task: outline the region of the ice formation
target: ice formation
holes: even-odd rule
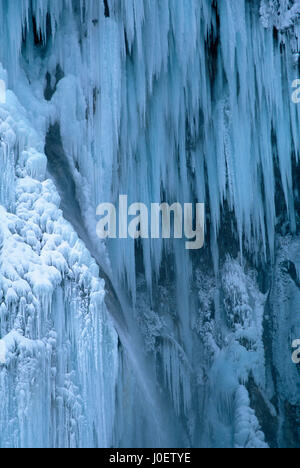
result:
[[[109,446],[112,442],[115,397],[118,368],[118,337],[109,319],[104,302],[104,281],[99,279],[99,269],[87,250],[70,225],[65,221],[59,208],[60,200],[52,181],[48,180],[41,182],[29,175],[45,178],[45,155],[30,151],[21,153],[19,178],[16,183],[14,215],[1,207],[1,263],[0,274],[1,286],[0,331],[6,354],[5,361],[0,368],[1,408],[0,413],[1,447],[65,447],[89,447],[92,440],[96,446]]]
[[[299,240],[299,141],[300,107],[291,102],[292,83],[299,78],[300,2],[293,0],[0,0],[0,79],[6,83],[6,100],[0,103],[0,342],[6,348],[6,363],[0,358],[0,447],[149,447],[256,447],[299,446],[299,370],[292,361],[291,341],[300,338],[298,314],[300,277]],[[128,194],[128,203],[197,202],[206,204],[206,248],[197,253],[187,254],[183,241],[144,240],[140,243],[123,239],[101,243],[96,234],[96,206],[103,202],[116,202],[121,194]]]

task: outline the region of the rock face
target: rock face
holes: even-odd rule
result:
[[[296,0],[104,0],[0,0],[0,75],[0,447],[300,447],[300,367],[292,361],[293,341],[300,339],[300,268],[299,207],[300,105],[292,96],[299,79],[300,2]],[[96,234],[98,203],[115,203],[125,193],[130,203],[206,203],[205,248],[191,253],[185,250],[185,240],[123,239],[100,241]]]

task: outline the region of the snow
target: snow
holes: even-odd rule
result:
[[[274,26],[279,29],[282,30],[289,28],[295,23],[298,22],[300,15],[300,4],[299,0],[262,0],[260,13],[261,13],[263,25],[266,27],[270,27]]]

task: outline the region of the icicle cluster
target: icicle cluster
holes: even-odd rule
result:
[[[280,60],[280,43],[274,38],[272,28],[264,29],[258,20],[260,7],[264,26],[270,26],[277,11],[284,28],[297,20],[299,5],[287,1],[254,3],[237,0],[213,4],[210,0],[179,2],[160,0],[154,2],[114,1],[109,2],[109,18],[105,13],[105,3],[81,0],[79,11],[71,1],[50,3],[34,1],[30,10],[29,2],[22,1],[22,16],[14,10],[18,2],[0,2],[3,10],[2,35],[14,34],[9,43],[12,49],[3,61],[17,75],[22,39],[27,38],[24,46],[30,79],[35,82],[48,72],[55,92],[53,100],[62,129],[62,136],[67,154],[88,181],[94,205],[117,198],[120,192],[128,194],[130,201],[142,201],[148,204],[161,200],[186,202],[192,200],[205,201],[210,215],[211,236],[216,242],[222,219],[221,214],[224,207],[235,214],[237,232],[241,242],[251,250],[273,255],[275,219],[275,190],[282,190],[292,232],[295,228],[292,173],[292,157],[298,160],[300,147],[296,132],[299,125],[299,109],[290,100],[291,84],[298,74],[291,56],[291,40],[286,43],[285,60]],[[121,276],[126,272],[129,285],[134,292],[134,243],[123,242],[122,247],[111,245],[111,257],[115,268]],[[143,258],[147,280],[151,287],[153,265],[158,273],[163,253],[163,244],[148,242],[143,244]],[[46,55],[42,63],[36,59],[32,46],[34,39],[25,36],[33,31],[31,14],[35,16],[35,29]],[[89,195],[82,195],[82,203],[89,214],[89,224],[94,225],[93,212],[88,205]],[[58,86],[55,78],[58,64],[63,73]],[[17,20],[12,28],[8,21],[16,16]],[[274,175],[278,168],[281,178],[279,182]]]
[[[33,105],[27,111],[20,104],[13,92],[7,91],[7,102],[0,107],[0,127],[1,141],[0,164],[1,169],[0,206],[0,331],[2,357],[0,365],[0,447],[109,447],[114,439],[115,397],[118,371],[118,337],[109,319],[104,301],[104,281],[99,279],[99,268],[69,223],[64,220],[60,208],[60,200],[53,182],[45,179],[47,159],[43,152],[43,129],[45,119],[40,115],[41,123],[33,128],[30,121]]]
[[[104,300],[104,284],[100,281],[98,268],[69,224],[64,221],[58,208],[60,201],[52,182],[46,181],[42,183],[27,176],[19,180],[16,190],[16,214],[12,215],[1,209],[2,246],[0,276],[1,291],[0,324],[1,337],[6,346],[6,361],[0,368],[0,386],[1,400],[0,423],[1,429],[0,446],[4,447],[13,444],[20,447],[88,447],[93,442],[97,446],[109,446],[112,440],[115,405],[114,396],[118,367],[117,336],[108,320]],[[27,159],[26,164],[32,170],[31,160],[36,161],[37,157],[34,153],[32,158]],[[43,166],[43,156],[35,168]],[[13,399],[18,403],[12,407]]]
[[[106,3],[99,0],[0,0],[0,39],[5,46],[0,49],[1,75],[8,85],[7,103],[0,106],[0,159],[1,249],[1,336],[7,344],[10,368],[1,367],[0,388],[10,390],[0,405],[0,445],[109,445],[114,437],[121,444],[165,441],[148,428],[154,406],[143,410],[142,390],[157,371],[157,380],[147,389],[156,405],[156,427],[164,419],[172,443],[200,444],[245,446],[264,445],[257,420],[251,409],[246,387],[251,377],[261,395],[265,386],[263,338],[263,312],[266,298],[258,290],[257,280],[247,267],[229,257],[219,269],[219,247],[234,239],[258,261],[275,259],[275,228],[294,234],[298,229],[292,166],[299,160],[299,107],[291,101],[292,83],[298,77],[299,29],[299,1],[281,0],[110,0]],[[198,277],[199,300],[191,286],[196,263],[202,261],[201,253],[189,259],[181,242],[144,241],[139,251],[133,241],[107,242],[115,283],[130,296],[139,311],[142,297],[137,290],[137,269],[143,270],[146,305],[138,322],[145,344],[134,327],[131,338],[136,347],[143,344],[152,356],[149,367],[132,369],[124,357],[117,380],[117,337],[106,318],[102,283],[92,258],[61,214],[55,187],[45,177],[44,142],[50,126],[57,123],[85,225],[91,238],[95,233],[97,204],[117,200],[120,193],[128,194],[129,202],[206,202],[207,230],[217,280],[202,272]],[[162,308],[157,286],[163,267],[175,278],[168,292],[174,296]],[[280,317],[283,283],[277,274],[281,294],[272,293],[273,321],[283,325]],[[297,403],[289,382],[286,390],[276,381],[291,406]],[[130,411],[134,404],[147,422],[143,431],[139,416]],[[41,428],[40,439],[33,440],[33,425],[36,420]],[[117,410],[115,427],[114,387],[118,379]],[[57,439],[45,429],[59,427]],[[275,349],[277,336],[274,332],[274,357],[283,363]],[[135,428],[126,436],[126,420]],[[287,360],[289,349],[280,343]],[[159,415],[164,401],[167,414]],[[9,403],[15,398],[18,404],[12,408]],[[130,409],[125,403],[129,391]],[[101,404],[92,404],[101,395]],[[130,309],[128,319],[136,318]],[[272,399],[272,388],[266,398]]]

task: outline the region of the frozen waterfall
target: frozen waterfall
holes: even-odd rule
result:
[[[300,185],[300,105],[292,100],[293,86],[300,77],[300,0],[0,0],[0,81],[5,84],[0,103],[0,447],[228,447],[237,448],[300,447],[300,392],[299,367],[292,360],[292,341],[300,338],[300,239],[299,235]],[[113,239],[103,242],[96,235],[98,203],[117,203],[120,194],[127,194],[129,203],[206,203],[205,249],[188,252],[182,239]]]

